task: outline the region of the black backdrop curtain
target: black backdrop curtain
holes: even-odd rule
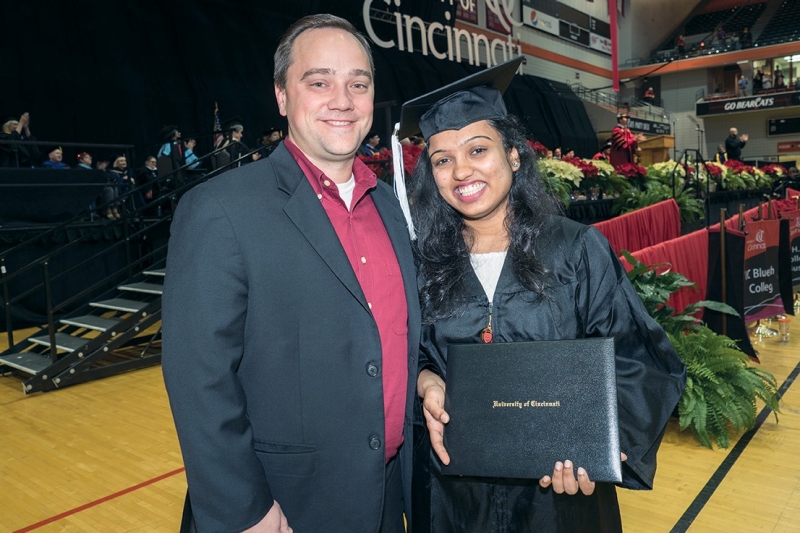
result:
[[[294,0],[290,1],[232,0],[140,0],[133,2],[32,0],[0,2],[0,18],[4,26],[0,52],[4,64],[0,72],[0,112],[4,115],[31,112],[31,130],[41,140],[136,144],[136,167],[159,147],[158,132],[164,124],[178,124],[185,137],[196,136],[200,155],[211,149],[214,103],[218,102],[222,120],[236,116],[244,118],[245,141],[252,145],[266,127],[285,127],[285,121],[277,112],[272,81],[272,59],[279,37],[290,24],[305,13],[331,12],[351,20],[363,31],[362,0]],[[525,120],[535,139],[550,147],[574,148],[579,155],[590,156],[596,151],[596,138],[581,102],[562,84],[527,75],[514,81],[508,96],[509,108]],[[479,68],[373,45],[377,72],[376,103],[393,102],[391,121],[398,120],[400,103],[475,71]],[[402,13],[433,20],[452,7],[446,2],[403,0]],[[376,112],[376,128],[385,135],[391,126]],[[73,166],[78,148],[66,148],[65,161]],[[115,154],[99,152],[94,158],[109,158]]]

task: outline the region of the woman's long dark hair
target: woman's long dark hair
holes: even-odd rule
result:
[[[471,268],[469,256],[471,241],[470,231],[459,212],[446,203],[439,192],[435,182],[427,149],[421,155],[409,183],[412,215],[417,232],[415,252],[423,283],[420,289],[420,300],[423,312],[423,320],[427,323],[457,314],[464,303],[464,278]],[[487,121],[501,136],[506,153],[515,147],[518,151],[520,167],[513,175],[505,224],[509,235],[509,252],[515,276],[524,287],[536,293],[542,293],[546,273],[537,254],[537,243],[547,217],[557,212],[556,203],[544,186],[538,172],[535,155],[528,144],[524,129],[516,117],[510,115]]]

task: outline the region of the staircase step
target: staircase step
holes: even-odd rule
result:
[[[142,273],[146,275],[165,277],[165,268],[160,268],[162,269],[155,269],[146,270]]]
[[[84,316],[74,317],[66,319],[60,320],[60,323],[104,332],[116,326],[121,320],[117,318],[106,318],[93,315],[86,315]]]
[[[11,354],[0,357],[0,363],[33,375],[37,374],[52,364],[51,360],[48,356],[44,356],[33,352],[23,352],[25,353]]]
[[[142,309],[148,305],[148,302],[147,302],[118,298],[91,303],[88,305],[95,307],[127,312],[136,312]]]
[[[141,282],[135,283],[124,285],[118,287],[120,290],[161,295],[163,291],[163,285],[154,283]]]
[[[89,339],[86,339],[69,335],[58,331],[55,335],[56,347],[61,350],[69,352],[75,351],[85,345]],[[49,335],[44,335],[40,336],[27,338],[27,340],[34,343],[50,347],[50,339]]]

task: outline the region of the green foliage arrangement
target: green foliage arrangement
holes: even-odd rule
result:
[[[779,411],[776,380],[770,372],[749,365],[749,359],[729,337],[713,333],[695,316],[701,308],[706,308],[727,314],[738,315],[734,309],[720,302],[702,301],[689,306],[679,313],[667,303],[672,292],[695,285],[682,275],[668,270],[659,274],[656,270],[666,265],[645,265],[623,250],[623,255],[633,268],[628,275],[648,312],[666,331],[675,349],[687,367],[687,384],[678,406],[680,430],[689,429],[702,445],[712,449],[714,442],[723,449],[730,445],[731,437],[754,426],[757,415],[757,399],[762,401],[774,412],[776,419]]]
[[[672,186],[656,181],[649,181],[645,190],[631,189],[620,193],[612,208],[612,213],[621,214],[652,205],[672,197]],[[681,222],[690,223],[704,216],[704,206],[702,200],[690,194],[689,188],[676,193],[675,200],[679,208]]]

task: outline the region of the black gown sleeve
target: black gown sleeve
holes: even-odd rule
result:
[[[625,270],[601,233],[594,228],[589,228],[583,234],[580,260],[583,266],[579,301],[586,337],[611,337],[615,338],[620,441],[621,451],[629,457],[623,464],[623,479],[621,486],[633,489],[651,489],[656,469],[656,455],[668,421],[680,398],[686,382],[686,369],[664,331],[649,315],[628,278]]]

